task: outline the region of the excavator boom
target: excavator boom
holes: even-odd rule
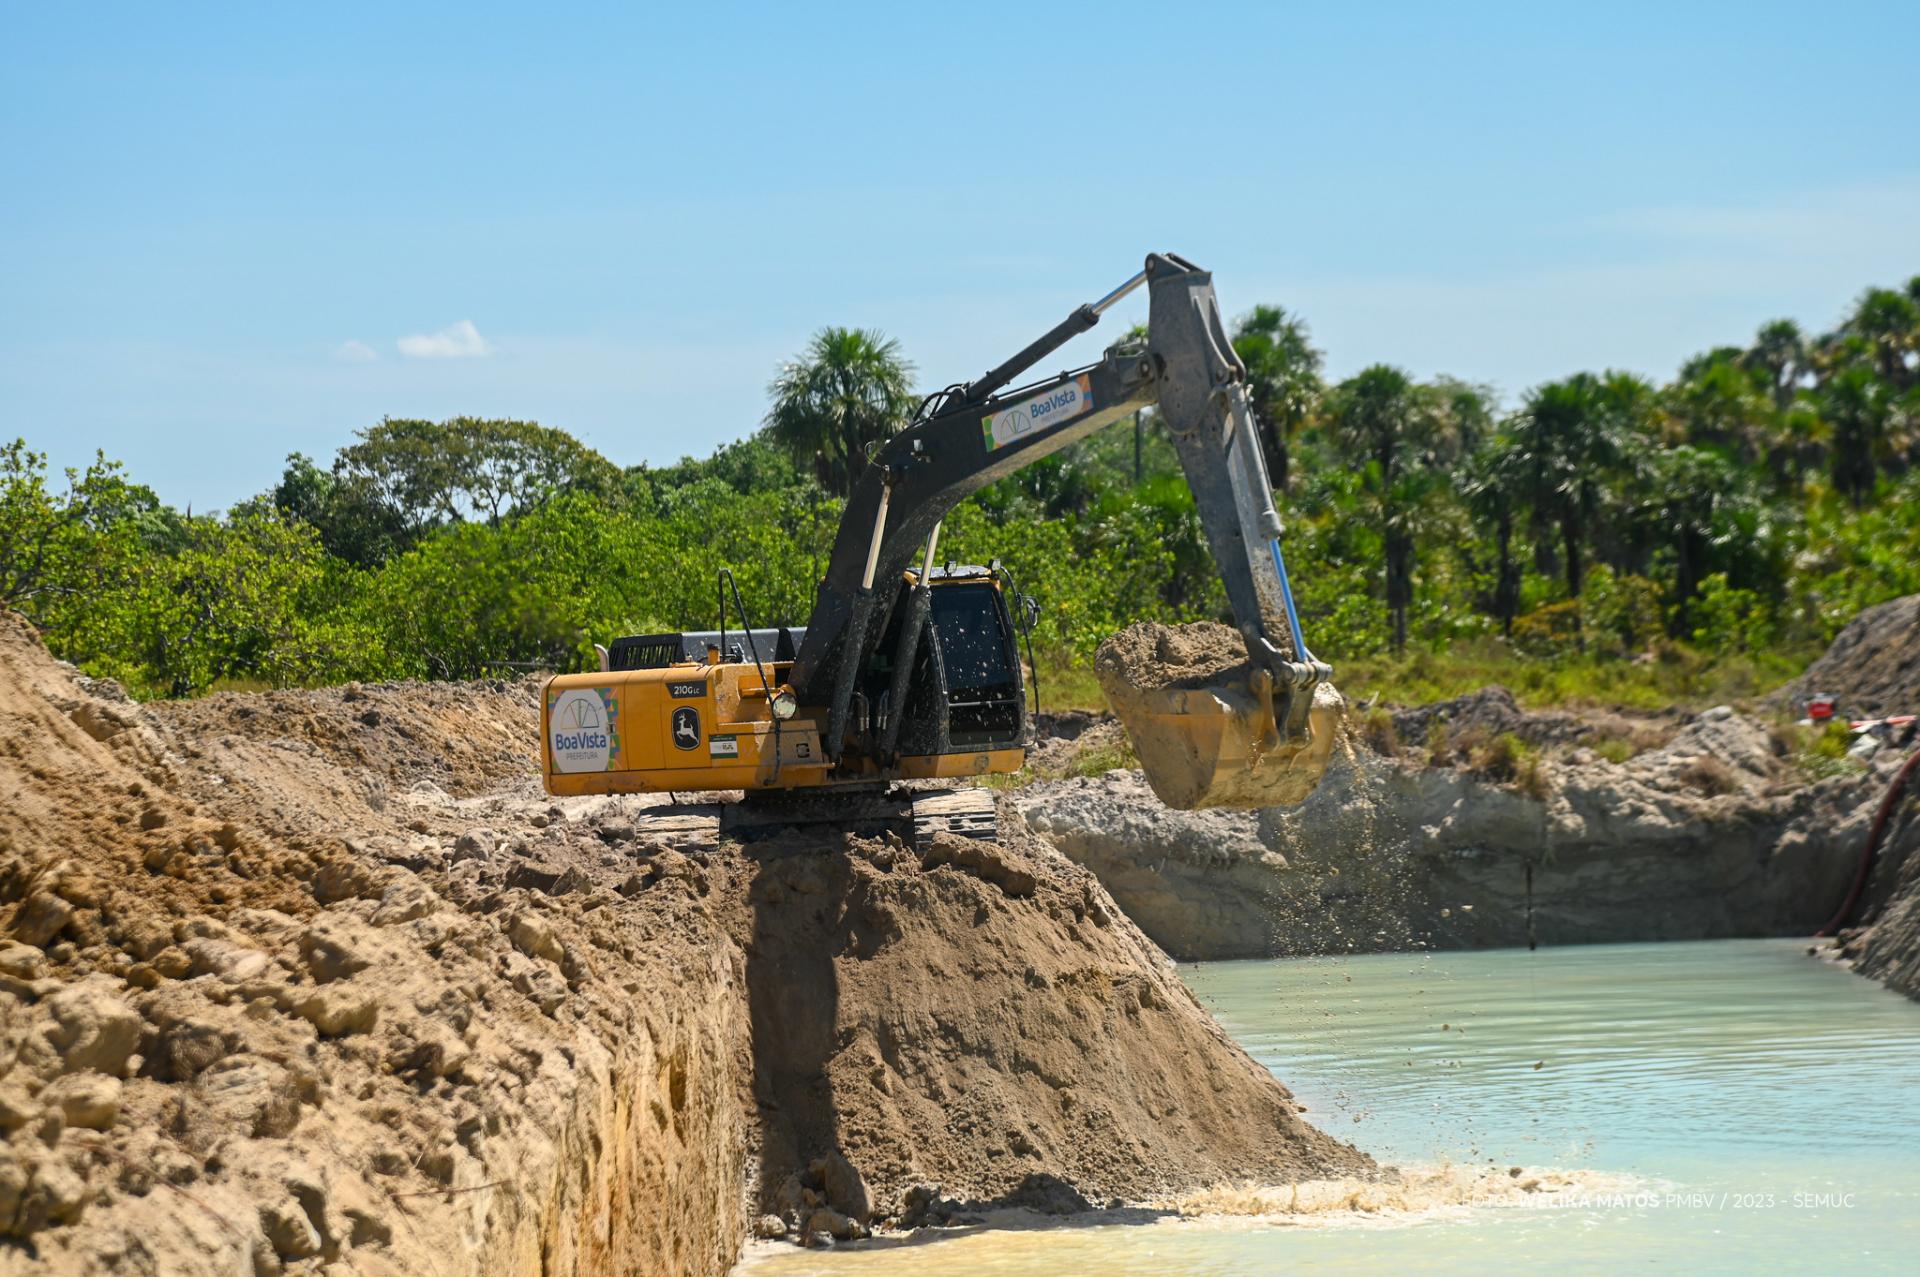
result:
[[[911,593],[905,625],[889,623],[899,595],[891,588],[953,507],[981,488],[1144,408],[1157,405],[1185,473],[1252,666],[1245,680],[1169,690],[1130,687],[1117,672],[1102,670],[1103,691],[1127,728],[1151,784],[1169,805],[1251,807],[1299,801],[1318,779],[1332,742],[1334,710],[1325,696],[1318,731],[1312,720],[1316,687],[1331,680],[1331,668],[1313,658],[1301,635],[1279,546],[1281,531],[1239,361],[1228,339],[1209,273],[1174,255],[1153,254],[1137,275],[1096,303],[1081,307],[1052,331],[977,382],[951,390],[913,425],[882,447],[854,487],[791,679],[803,703],[829,706],[824,738],[830,757],[844,745],[860,673],[872,665],[881,636],[898,631],[892,669],[909,669],[921,633]],[[1146,345],[1117,344],[1097,363],[1011,390],[1002,388],[1072,337],[1091,328],[1103,311],[1143,284],[1150,292]]]

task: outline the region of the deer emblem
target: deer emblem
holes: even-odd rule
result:
[[[700,742],[700,725],[697,710],[691,707],[681,707],[672,714],[671,729],[673,742],[676,747],[683,750],[692,750],[697,748]]]

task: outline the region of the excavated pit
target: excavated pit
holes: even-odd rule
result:
[[[869,1221],[938,1220],[953,1198],[1044,1206],[1205,1190],[1218,1182],[1371,1175],[1368,1159],[1303,1124],[1284,1090],[1214,1025],[1093,877],[1025,833],[1012,812],[1005,846],[941,839],[923,856],[894,841],[795,833],[689,855],[641,838],[642,799],[547,800],[535,787],[535,684],[381,685],[141,706],[51,660],[23,621],[0,615],[0,1268],[84,1273],[303,1273],[333,1264],[371,1273],[724,1273],[749,1230],[858,1232]]]
[[[1159,801],[1139,772],[1122,770],[1039,781],[1009,798],[1043,837],[1095,874],[1156,943],[1180,960],[1205,960],[1310,954],[1813,934],[1847,895],[1874,810],[1901,758],[1890,748],[1863,765],[1811,767],[1779,724],[1728,708],[1632,717],[1613,712],[1526,712],[1495,686],[1452,701],[1396,713],[1400,744],[1348,740],[1314,793],[1297,807],[1254,811],[1178,811]],[[1858,917],[1892,920],[1873,944],[1859,941],[1863,970],[1911,985],[1912,926],[1899,921],[1909,899],[1908,825],[1895,821]],[[1534,753],[1500,771],[1495,743],[1508,735]],[[1590,746],[1629,744],[1640,751],[1616,762]],[[1071,753],[1050,753],[1055,773],[1072,771]]]

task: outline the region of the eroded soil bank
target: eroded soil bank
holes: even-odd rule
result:
[[[1248,812],[1175,812],[1156,802],[1135,771],[1125,770],[1032,785],[1011,796],[1038,831],[1099,877],[1154,940],[1179,959],[1208,959],[1390,949],[1704,938],[1813,932],[1845,894],[1865,825],[1868,777],[1854,774],[1810,782],[1763,723],[1722,708],[1684,723],[1660,746],[1616,764],[1578,745],[1540,768],[1529,783],[1497,779],[1465,763],[1436,765],[1424,749],[1382,754],[1355,739],[1338,755],[1318,790],[1297,807]]]
[[[1080,760],[1125,758],[1116,724],[1082,715],[1050,722],[1054,738],[1035,752],[1041,773],[1086,773],[1024,786],[1011,799],[1044,837],[1094,872],[1150,937],[1179,959],[1208,959],[1333,952],[1811,934],[1833,919],[1854,886],[1870,824],[1911,747],[1896,735],[1876,755],[1842,763],[1806,754],[1807,735],[1784,728],[1800,692],[1839,694],[1843,713],[1885,715],[1920,709],[1920,595],[1862,612],[1804,678],[1752,714],[1722,707],[1698,713],[1527,712],[1502,688],[1386,715],[1358,716],[1322,785],[1300,806],[1252,812],[1168,810],[1130,767],[1089,768]],[[1912,995],[1920,986],[1920,785],[1891,810],[1884,843],[1841,933],[1842,951],[1860,970]]]
[[[531,776],[536,702],[532,684],[386,686],[240,696],[143,708],[53,662],[19,620],[0,615],[0,1266],[12,1271],[175,1273],[387,1272],[402,1273],[716,1273],[729,1266],[748,1228],[852,1232],[890,1218],[940,1219],[965,1203],[1143,1200],[1249,1178],[1269,1182],[1371,1173],[1365,1157],[1304,1125],[1285,1090],[1220,1032],[1095,878],[1028,834],[1011,811],[1003,847],[941,841],[924,857],[891,840],[781,838],[687,855],[639,836],[637,799],[544,800]]]
[[[1859,926],[1841,932],[1841,953],[1860,973],[1880,980],[1908,997],[1920,999],[1920,802],[1910,802],[1890,825],[1883,849],[1870,876]]]
[[[1920,999],[1920,776],[1908,776],[1902,784],[1896,770],[1919,743],[1910,740],[1902,750],[1884,750],[1876,760],[1866,808],[1877,816],[1883,805],[1888,815],[1876,853],[1860,886],[1857,925],[1841,931],[1841,953],[1862,972],[1911,997]],[[1839,713],[1854,717],[1910,715],[1920,711],[1920,594],[1862,611],[1838,636],[1828,652],[1776,699],[1790,705],[1796,697],[1819,693],[1839,696]]]

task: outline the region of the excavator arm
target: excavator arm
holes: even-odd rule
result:
[[[925,629],[927,582],[941,519],[970,494],[1147,406],[1158,406],[1191,489],[1253,671],[1244,688],[1222,689],[1216,700],[1239,732],[1254,737],[1245,753],[1254,768],[1265,758],[1293,758],[1310,746],[1323,764],[1326,745],[1309,721],[1316,687],[1331,679],[1331,668],[1313,658],[1300,632],[1280,550],[1281,521],[1275,509],[1244,382],[1245,370],[1228,340],[1209,273],[1174,255],[1153,254],[1140,272],[1098,302],[1081,306],[1054,329],[978,380],[935,395],[915,422],[878,450],[851,493],[791,678],[802,702],[829,707],[822,747],[836,762],[844,748],[855,687],[884,635],[897,634],[892,666],[902,679]],[[1010,384],[1073,337],[1093,327],[1104,311],[1142,285],[1150,292],[1147,342],[1116,344],[1097,363],[1010,389]],[[1160,728],[1196,713],[1194,697],[1124,704],[1108,689],[1138,748]],[[923,568],[900,627],[890,626],[901,574],[924,552]],[[1207,805],[1209,796],[1248,806],[1233,786],[1175,787],[1187,805]],[[889,753],[899,727],[894,721],[880,750]]]

